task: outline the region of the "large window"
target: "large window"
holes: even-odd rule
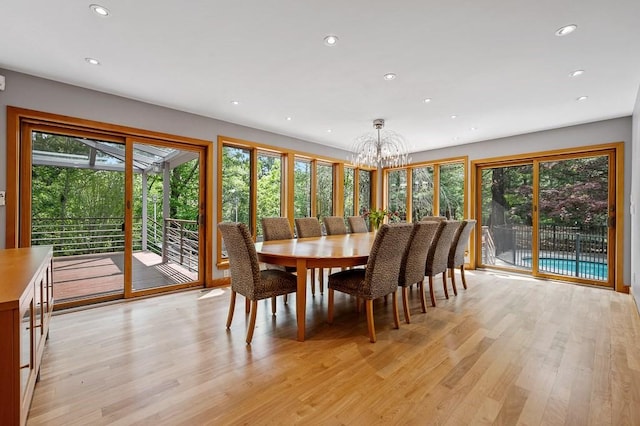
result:
[[[346,167],[341,161],[324,158],[318,158],[298,152],[293,152],[270,146],[220,136],[218,140],[218,205],[217,221],[234,221],[246,223],[249,227],[255,240],[262,241],[261,218],[279,216],[290,218],[291,225],[296,217],[316,217],[321,218],[343,212],[347,215],[357,214],[359,207],[368,208],[375,202],[373,187],[376,171]],[[226,251],[220,234],[218,232],[217,247],[217,263],[223,267],[226,261]],[[336,188],[336,177],[344,176],[344,194]]]
[[[443,161],[418,164],[402,168],[386,170],[384,177],[385,181],[385,205],[388,210],[398,213],[403,221],[417,221],[426,216],[438,215],[445,216],[450,219],[460,220],[467,217],[467,212],[465,192],[468,187],[466,181],[466,158],[450,159]]]
[[[311,184],[312,180],[311,167],[311,160],[296,159],[294,164],[294,216],[295,218],[311,216]]]
[[[434,189],[434,170],[433,166],[426,166],[412,169],[412,216],[414,221],[419,220],[423,217],[433,215]]]
[[[387,206],[389,211],[398,214],[402,221],[406,220],[406,215],[407,207],[406,209],[407,197],[407,169],[400,169],[398,170],[393,170],[388,172],[387,193],[388,201]]]
[[[355,169],[348,167],[344,167],[344,216],[346,217],[355,215],[355,207],[354,203],[355,199],[355,189],[354,185],[355,175]]]
[[[316,215],[321,221],[324,217],[333,215],[333,196],[334,192],[333,183],[333,166],[329,164],[317,163],[316,172],[316,206]]]

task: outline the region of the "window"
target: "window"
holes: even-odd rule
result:
[[[420,220],[422,217],[434,215],[433,202],[434,204],[434,170],[433,166],[426,166],[412,169],[412,217],[414,221]]]
[[[251,173],[250,160],[250,151],[246,149],[229,146],[223,146],[222,169],[222,215],[219,221],[225,221],[242,222],[248,224],[251,229],[250,206],[250,177]]]
[[[333,184],[333,166],[329,164],[317,163],[316,178],[316,215],[321,221],[324,217],[333,215],[333,195],[334,191]]]
[[[345,167],[344,170],[344,217],[352,216],[355,215],[354,203],[355,197],[355,186],[354,188],[355,169],[349,167]]]
[[[406,221],[407,187],[407,169],[400,169],[398,170],[393,170],[388,172],[388,191],[387,196],[388,204],[387,202],[388,209],[392,212],[397,212],[402,221]]]
[[[372,203],[372,171],[366,170],[358,170],[358,210],[360,214],[371,209]]]
[[[454,220],[463,220],[465,215],[464,206],[464,182],[465,178],[464,169],[464,164],[460,163],[445,164],[440,166],[439,205],[439,212],[440,216],[445,216],[449,219]]]
[[[280,154],[258,152],[257,189],[257,201],[256,205],[257,211],[256,225],[258,240],[262,240],[262,233],[261,218],[268,217],[281,216],[282,208],[282,190],[282,159]]]
[[[310,217],[312,213],[311,210],[311,182],[312,178],[311,169],[311,162],[308,160],[296,159],[294,165],[294,218],[305,217]]]

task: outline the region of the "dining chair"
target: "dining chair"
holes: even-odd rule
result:
[[[406,223],[383,224],[377,233],[369,255],[366,269],[353,269],[337,272],[329,276],[328,285],[329,292],[328,313],[328,322],[332,324],[334,315],[334,291],[338,291],[352,295],[365,300],[366,317],[370,342],[375,343],[376,339],[373,312],[373,300],[387,295],[392,294],[394,324],[395,328],[399,328],[399,321],[397,301],[397,293],[398,279],[402,260],[414,226]]]
[[[442,273],[443,286],[445,297],[449,298],[447,286],[446,276],[448,261],[448,257],[452,242],[456,232],[463,222],[459,221],[453,221],[445,220],[434,237],[428,252],[425,267],[425,273],[424,275],[428,277],[431,302],[434,308],[436,305],[433,282],[433,277]],[[457,293],[454,287],[454,293]]]
[[[255,327],[258,300],[265,299],[296,292],[297,288],[297,277],[290,273],[275,269],[260,270],[255,246],[248,228],[245,223],[231,222],[222,222],[217,225],[224,240],[228,255],[231,280],[231,297],[226,327],[230,329],[234,314],[237,292],[251,300],[250,321],[246,338],[247,345],[251,343]],[[272,314],[275,315],[275,304],[272,304]]]
[[[364,217],[360,216],[349,216],[348,219],[349,226],[351,230],[351,233],[365,233],[369,232],[369,228],[366,221]]]
[[[421,218],[421,221],[443,221],[448,219],[444,216],[425,216]]]
[[[460,268],[460,272],[464,289],[467,289],[467,286],[464,271],[465,253],[468,243],[469,237],[477,221],[472,219],[467,219],[462,223],[453,239],[448,258],[448,266],[451,278],[453,288],[456,289],[455,278],[455,268],[459,266]]]
[[[408,303],[408,290],[411,285],[419,283],[420,299],[422,312],[426,313],[426,305],[424,288],[425,266],[428,252],[434,237],[444,225],[444,221],[421,221],[414,223],[412,234],[403,258],[401,265],[398,284],[402,289],[402,298],[404,315],[406,323],[410,323],[410,313]]]
[[[289,221],[286,217],[263,217],[261,220],[263,235],[263,241],[282,240],[293,239],[294,237]],[[292,273],[296,272],[296,267],[288,266],[285,267],[280,265],[265,264],[268,269],[277,269]],[[284,296],[285,305],[288,300],[286,293]],[[275,296],[272,301],[275,305]]]
[[[340,235],[348,233],[347,228],[344,221],[344,218],[339,216],[327,216],[323,218],[323,220],[327,235]]]
[[[295,222],[296,233],[298,238],[318,237],[322,237],[322,227],[318,219],[314,217],[305,217],[303,218],[295,218],[294,222]],[[319,268],[319,285],[321,294],[323,294],[324,284],[324,272],[323,268]],[[315,268],[311,268],[311,287],[312,295],[315,295]]]

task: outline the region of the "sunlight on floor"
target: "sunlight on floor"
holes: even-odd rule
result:
[[[212,289],[204,294],[197,299],[200,300],[209,298],[224,295],[224,290],[220,289]]]

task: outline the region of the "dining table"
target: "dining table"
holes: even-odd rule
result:
[[[375,231],[368,233],[354,233],[305,238],[297,238],[285,240],[273,240],[255,243],[257,255],[260,262],[284,266],[295,267],[297,276],[296,306],[297,328],[297,341],[305,341],[307,275],[308,269],[317,268],[351,267],[366,264],[376,235]]]

